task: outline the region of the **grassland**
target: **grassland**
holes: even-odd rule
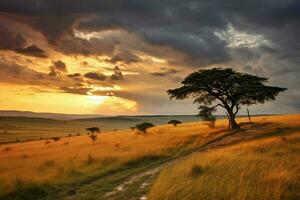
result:
[[[248,137],[254,134],[257,135],[252,140],[244,142],[234,142],[232,136],[231,141],[227,141],[222,144],[214,144],[220,148],[210,147],[177,164],[162,171],[152,187],[148,195],[148,199],[153,200],[173,200],[178,199],[183,200],[206,199],[265,199],[273,200],[280,199],[300,199],[300,115],[293,115],[289,116],[282,116],[263,118],[255,118],[255,122],[260,122],[261,126],[240,132],[240,136],[234,137]]]
[[[145,164],[153,163],[185,152],[197,147],[203,142],[214,139],[217,136],[224,133],[225,126],[221,123],[216,129],[210,129],[202,123],[189,123],[174,127],[170,125],[164,125],[152,128],[149,130],[147,135],[139,135],[136,131],[128,130],[102,133],[97,135],[97,139],[94,143],[88,135],[61,138],[59,141],[49,140],[44,140],[0,145],[0,180],[2,184],[0,186],[0,196],[4,196],[10,193],[16,195],[26,191],[32,192],[29,188],[42,187],[51,185],[60,185],[88,180],[94,177],[100,176],[106,173],[124,168],[130,168]],[[213,133],[219,132],[218,135]]]
[[[200,121],[199,117],[188,115],[180,115],[178,116],[116,116],[108,117],[90,118],[84,119],[64,120],[60,120],[45,118],[21,117],[0,117],[0,143],[7,142],[34,140],[49,138],[54,137],[65,137],[69,135],[69,134],[74,135],[80,134],[82,135],[87,133],[86,128],[88,127],[97,126],[103,131],[109,131],[127,129],[139,123],[146,122],[150,122],[156,125],[166,124],[169,121],[173,119],[177,119],[183,122],[187,122]]]
[[[254,124],[244,124],[241,132],[227,133],[227,120],[217,120],[214,130],[201,122],[185,123],[176,127],[169,125],[162,125],[149,129],[148,135],[142,135],[135,131],[129,130],[115,131],[98,134],[94,143],[88,135],[65,137],[58,140],[44,140],[0,145],[0,199],[10,200],[43,199],[47,200],[56,199],[117,199],[121,200],[134,199],[148,192],[150,185],[149,199],[268,199],[297,199],[300,181],[298,176],[300,157],[300,115],[289,115],[285,116],[277,116],[257,117],[253,118]],[[150,182],[157,176],[147,172],[164,169],[152,186]],[[111,193],[121,186],[127,189],[117,193]],[[238,122],[246,122],[247,118],[240,118]],[[146,188],[139,187],[145,183],[150,183]]]

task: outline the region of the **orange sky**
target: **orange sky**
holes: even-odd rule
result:
[[[16,110],[44,112],[92,114],[197,114],[197,105],[192,105],[192,100],[180,101],[170,101],[166,91],[179,86],[181,81],[189,74],[195,70],[212,67],[231,67],[238,71],[270,78],[271,85],[289,88],[286,92],[278,97],[276,101],[268,103],[263,107],[259,106],[250,107],[254,113],[282,113],[299,112],[300,107],[299,102],[299,47],[298,26],[293,18],[299,13],[288,9],[295,7],[288,2],[286,7],[276,3],[272,7],[269,1],[261,1],[263,12],[257,12],[257,5],[253,1],[244,8],[247,12],[238,12],[234,4],[223,5],[224,1],[218,6],[212,1],[180,1],[175,4],[171,2],[152,1],[147,3],[139,3],[142,1],[109,1],[87,0],[83,6],[81,1],[55,0],[26,1],[12,0],[2,0],[0,7],[0,110]],[[274,21],[276,15],[278,20]]]

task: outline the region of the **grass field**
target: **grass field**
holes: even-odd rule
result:
[[[62,138],[56,141],[52,140],[45,140],[5,144],[0,145],[0,199],[11,200],[48,199],[127,199],[133,195],[137,195],[137,189],[142,182],[131,182],[128,189],[112,198],[104,196],[131,176],[153,170],[157,165],[163,170],[152,186],[148,195],[148,199],[196,199],[239,199],[292,199],[296,199],[299,189],[299,181],[300,135],[300,115],[289,115],[285,116],[265,116],[253,118],[254,124],[245,124],[243,131],[229,134],[226,130],[228,125],[226,120],[217,120],[215,129],[211,129],[203,122],[185,123],[176,127],[169,125],[162,125],[149,129],[148,135],[141,135],[136,131],[124,130],[101,133],[97,135],[97,140],[93,142],[88,135],[75,136]],[[238,122],[247,122],[247,118],[240,118]],[[148,192],[147,188],[141,192]],[[200,152],[191,153],[196,150]]]
[[[130,165],[139,162],[150,161],[167,157],[174,155],[195,147],[205,141],[212,139],[217,135],[213,132],[224,130],[226,128],[221,124],[215,129],[210,129],[202,123],[191,123],[180,125],[176,127],[169,125],[164,125],[152,128],[148,132],[146,136],[137,134],[136,131],[127,130],[115,132],[109,132],[98,134],[94,143],[88,135],[62,138],[58,141],[48,140],[34,141],[30,142],[6,144],[0,145],[0,180],[2,184],[0,186],[0,195],[4,195],[11,192],[22,190],[35,185],[54,184],[58,184],[70,182],[114,169],[117,169],[125,165]]]
[[[59,120],[43,118],[15,117],[0,117],[0,142],[13,142],[17,140],[22,141],[43,139],[47,138],[56,137],[64,137],[70,135],[68,134],[75,135],[80,134],[82,135],[87,133],[86,128],[95,126],[99,127],[103,131],[109,131],[127,129],[139,123],[146,122],[150,122],[156,125],[166,124],[169,120],[175,119],[179,120],[183,122],[189,122],[198,121],[202,120],[198,117],[189,115],[179,115],[175,116],[122,116],[110,117],[90,118],[86,119],[66,120]]]
[[[250,141],[237,143],[237,144],[198,153],[190,158],[162,171],[152,187],[148,196],[150,200],[173,200],[178,199],[183,200],[206,199],[267,199],[271,200],[280,199],[300,199],[300,115],[292,115],[279,117],[257,118],[255,120],[262,123],[273,122],[263,129],[253,130],[259,135],[264,136]],[[243,132],[246,136],[249,132]]]

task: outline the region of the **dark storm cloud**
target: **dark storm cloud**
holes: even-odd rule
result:
[[[95,72],[88,72],[90,73],[86,73],[84,76],[87,78],[100,81],[104,81],[106,78],[106,76],[104,74]]]
[[[191,64],[210,64],[224,62],[232,59],[227,51],[226,42],[217,37],[214,33],[216,31],[224,30],[229,23],[241,30],[245,30],[255,33],[262,34],[282,47],[282,53],[288,56],[293,52],[300,49],[299,38],[300,30],[299,26],[300,18],[300,5],[299,1],[293,0],[282,1],[254,0],[249,0],[241,2],[237,0],[225,1],[210,0],[202,1],[190,0],[186,1],[172,0],[161,1],[155,0],[131,0],[127,1],[121,0],[108,1],[100,0],[88,0],[83,3],[79,0],[67,1],[69,0],[40,0],[38,3],[34,0],[23,1],[15,0],[2,0],[0,4],[0,11],[17,16],[23,16],[22,20],[41,32],[53,43],[64,34],[69,32],[74,27],[85,31],[98,30],[103,30],[122,29],[139,34],[148,42],[152,44],[159,45],[168,46],[185,53],[190,56],[186,61]]]
[[[0,23],[0,50],[14,50],[17,48],[22,48],[26,43],[26,41],[20,33],[16,33],[11,31],[4,25]]]
[[[24,48],[17,48],[14,50],[18,53],[31,56],[43,58],[47,58],[46,52],[42,49],[38,47],[39,46],[33,44],[33,45],[28,46]]]
[[[56,49],[68,54],[80,54],[87,55],[94,54],[111,56],[106,61],[117,64],[122,63],[133,64],[140,61],[130,48],[140,46],[140,43],[135,43],[119,52],[116,52],[116,46],[121,46],[120,35],[115,38],[110,34],[104,38],[93,38],[89,40],[76,37],[75,29],[84,33],[89,33],[93,31],[120,30],[136,36],[153,47],[168,47],[172,50],[184,53],[184,62],[175,56],[173,58],[165,57],[164,52],[155,54],[155,57],[164,58],[172,64],[183,65],[195,68],[204,67],[208,65],[225,64],[235,66],[239,69],[262,76],[274,76],[274,84],[279,86],[288,87],[287,95],[294,94],[289,98],[296,99],[288,104],[295,106],[295,109],[300,110],[299,104],[293,102],[300,98],[297,87],[298,85],[291,81],[300,76],[299,68],[300,62],[300,1],[296,0],[232,0],[228,1],[220,0],[163,0],[88,0],[84,1],[80,0],[29,0],[25,1],[15,0],[0,0],[0,16],[4,15],[29,25],[36,30],[42,33]],[[216,34],[228,30],[228,25],[239,31],[261,36],[271,44],[269,45],[262,44],[254,48],[245,45],[233,48],[228,45],[228,41],[221,38]],[[26,42],[21,34],[0,26],[0,50],[14,50],[18,48],[25,48]],[[123,73],[117,69],[108,80],[119,80],[123,78]],[[154,72],[154,76],[166,76],[165,72]],[[141,48],[141,52],[145,51],[152,52]],[[121,38],[126,41],[128,36]]]

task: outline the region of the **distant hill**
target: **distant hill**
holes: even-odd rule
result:
[[[75,119],[90,118],[105,117],[105,115],[87,114],[66,114],[52,113],[36,112],[26,111],[8,110],[0,110],[0,116],[7,117],[21,117],[40,118],[47,118],[61,120],[70,120]]]

